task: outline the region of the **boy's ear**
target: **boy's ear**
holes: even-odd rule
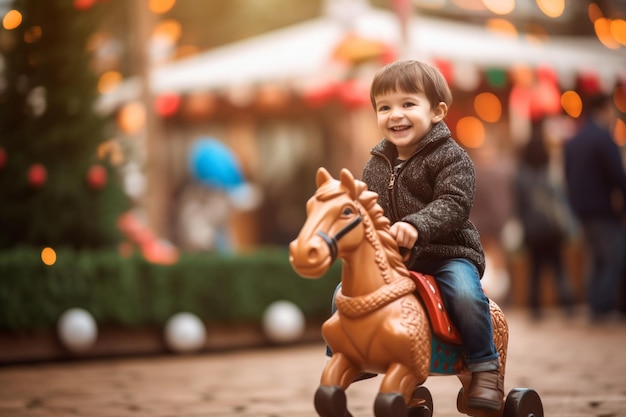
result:
[[[446,115],[448,110],[448,106],[444,102],[440,102],[433,110],[432,124],[433,123],[437,123],[442,120]]]

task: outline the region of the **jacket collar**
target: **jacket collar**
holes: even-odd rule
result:
[[[412,155],[415,155],[427,146],[438,141],[448,139],[451,135],[451,133],[444,121],[440,121],[432,127],[432,128],[421,141],[416,152]],[[395,146],[384,137],[371,151],[372,154],[381,154],[386,157],[390,161],[394,161],[397,156],[397,151]]]

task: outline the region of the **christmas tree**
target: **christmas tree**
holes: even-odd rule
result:
[[[115,220],[130,205],[122,190],[114,168],[103,144],[114,135],[112,120],[94,110],[96,100],[98,76],[91,69],[92,58],[87,47],[88,39],[98,27],[108,3],[83,0],[19,0],[13,2],[11,10],[5,17],[0,35],[1,60],[0,71],[0,250],[22,245],[85,248],[105,247],[116,243],[119,238]]]

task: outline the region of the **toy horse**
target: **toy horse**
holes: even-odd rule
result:
[[[296,273],[307,278],[320,278],[337,258],[342,259],[341,289],[335,295],[336,311],[322,326],[322,335],[333,353],[323,370],[320,385],[315,393],[314,404],[320,417],[350,417],[345,392],[349,385],[367,374],[385,374],[373,405],[375,417],[431,417],[433,412],[433,402],[429,390],[422,385],[429,375],[457,375],[462,384],[457,400],[458,412],[477,417],[544,417],[540,398],[534,390],[518,388],[509,392],[502,410],[492,412],[468,409],[466,401],[472,374],[464,368],[462,343],[444,311],[435,279],[409,271],[404,264],[395,241],[388,232],[390,223],[377,203],[378,195],[368,190],[365,183],[355,179],[346,168],[341,171],[340,180],[335,179],[323,168],[319,168],[316,179],[317,192],[306,204],[307,219],[296,239],[290,243],[290,261]],[[500,373],[504,377],[508,338],[508,325],[502,312],[495,302],[490,301],[495,343],[500,356]]]

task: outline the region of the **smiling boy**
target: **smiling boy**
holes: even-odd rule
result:
[[[451,136],[451,132],[443,120],[453,99],[447,81],[435,67],[421,61],[407,60],[391,63],[377,72],[371,85],[370,96],[376,115],[379,130],[383,138],[371,151],[371,157],[364,167],[362,178],[371,191],[378,193],[380,205],[391,222],[390,232],[400,247],[408,251],[407,266],[412,270],[434,276],[439,285],[447,312],[462,337],[466,354],[465,363],[472,376],[469,392],[468,406],[473,409],[498,410],[502,408],[504,396],[503,378],[499,371],[500,361],[495,347],[488,299],[482,289],[480,281],[485,269],[485,259],[478,231],[469,219],[475,193],[475,172],[473,163],[466,152]]]

